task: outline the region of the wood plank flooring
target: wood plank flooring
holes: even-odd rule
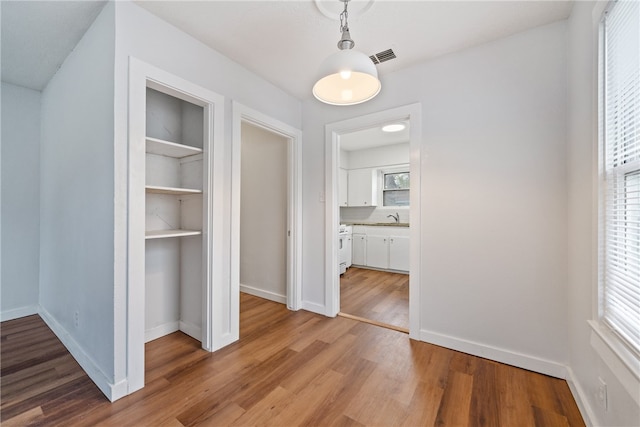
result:
[[[340,277],[340,312],[350,315],[370,320],[374,323],[388,324],[408,332],[409,324],[409,275],[351,267]]]
[[[34,316],[2,323],[0,372],[2,393],[0,416],[3,426],[24,425],[95,426],[306,426],[325,425],[358,426],[584,426],[566,382],[428,344],[409,340],[406,334],[343,318],[328,318],[304,311],[290,312],[283,305],[241,294],[241,340],[215,353],[204,352],[197,341],[177,332],[146,345],[146,385],[144,389],[113,403],[109,402],[90,381],[39,317]]]

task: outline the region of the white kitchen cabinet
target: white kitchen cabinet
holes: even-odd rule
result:
[[[358,234],[354,233],[352,236],[352,262],[354,265],[365,266],[366,264],[366,234]]]
[[[368,168],[364,169],[356,169],[348,171],[348,206],[377,206],[377,189],[378,185],[377,174],[377,169]]]
[[[390,270],[402,272],[409,272],[409,252],[410,230],[408,227],[389,226],[354,226],[352,259],[354,265],[368,267],[385,270]]]
[[[410,252],[409,237],[393,235],[389,237],[389,269],[403,271],[409,271],[409,262]]]
[[[145,214],[145,342],[179,330],[198,340],[202,341],[202,301],[207,245],[203,241],[203,233],[206,229],[204,218],[208,204],[204,200],[208,172],[203,161],[203,154],[205,150],[204,125],[204,108],[154,89],[147,88],[146,97]]]
[[[367,256],[366,265],[371,267],[383,269],[388,269],[388,237],[380,235],[374,235],[368,234],[366,239],[367,243],[366,246]]]
[[[341,168],[339,168],[339,187],[338,191],[339,197],[339,206],[344,207],[348,206],[348,170]]]

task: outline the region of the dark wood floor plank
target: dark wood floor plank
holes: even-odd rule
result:
[[[535,426],[535,422],[533,410],[529,396],[529,390],[528,377],[531,373],[527,371],[519,369],[515,369],[506,365],[496,364],[496,379],[499,392],[498,397],[498,404],[500,411],[499,417],[502,425],[516,425],[524,427],[528,427]]]
[[[451,371],[448,376],[447,385],[438,410],[436,425],[441,426],[452,426],[461,427],[469,425],[469,413],[474,377],[471,375],[455,371]]]
[[[0,419],[3,426],[160,426],[164,427],[252,425],[421,426],[447,425],[499,426],[558,425],[585,426],[566,382],[428,344],[409,340],[406,334],[345,318],[328,318],[304,311],[292,312],[280,304],[241,294],[241,339],[213,354],[204,351],[196,340],[178,332],[147,343],[145,385],[143,389],[111,404],[84,373],[40,318],[33,316],[2,323],[2,353],[0,381],[3,385]],[[374,287],[401,287],[398,278],[377,277]],[[382,312],[393,306],[385,297],[368,307]],[[370,290],[353,291],[362,295],[371,295]]]
[[[474,377],[469,416],[469,424],[474,426],[483,427],[497,427],[501,425],[500,414],[499,401],[495,398],[499,393],[497,381],[496,367],[494,363],[477,358],[466,357],[476,362],[471,373]]]

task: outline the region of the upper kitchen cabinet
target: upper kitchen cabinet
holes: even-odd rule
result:
[[[353,206],[377,206],[377,169],[373,168],[366,168],[364,169],[356,169],[348,171],[348,206],[352,207]]]
[[[339,168],[339,206],[344,207],[348,206],[348,170],[341,168]]]

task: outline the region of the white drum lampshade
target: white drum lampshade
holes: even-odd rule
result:
[[[320,66],[319,77],[312,90],[314,96],[322,102],[333,105],[354,105],[370,100],[380,92],[381,86],[376,67],[370,57],[361,52],[352,49],[355,45],[350,35],[347,19],[348,15],[347,9],[349,0],[341,0],[344,4],[344,9],[340,16],[340,28],[342,36],[337,45],[340,50],[326,58]]]
[[[355,105],[370,100],[380,92],[381,86],[375,65],[369,57],[363,53],[352,49],[345,49],[334,53],[324,60],[320,67],[319,75],[320,77],[313,87],[313,95],[321,101],[333,105]]]

